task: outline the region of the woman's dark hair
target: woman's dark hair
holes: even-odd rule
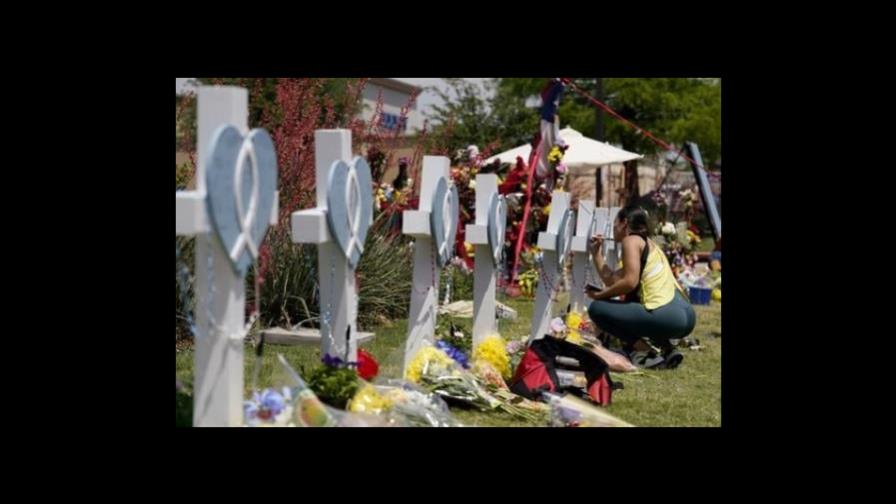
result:
[[[636,205],[629,205],[620,210],[617,216],[617,220],[621,221],[625,220],[631,233],[641,235],[643,236],[648,234],[649,227],[648,224],[648,214],[646,210]]]

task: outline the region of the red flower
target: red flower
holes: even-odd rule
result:
[[[358,349],[358,360],[357,373],[362,379],[370,381],[378,374],[378,364],[372,355],[368,352],[362,349]]]

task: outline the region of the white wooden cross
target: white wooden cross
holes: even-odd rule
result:
[[[584,287],[588,282],[593,283],[599,287],[605,287],[593,264],[593,258],[590,252],[590,237],[596,234],[607,234],[609,208],[603,207],[595,208],[593,202],[580,200],[578,214],[576,235],[573,239],[572,247],[573,251],[573,284],[575,288],[571,293],[572,310],[581,311],[587,310],[590,300],[585,295]],[[610,227],[610,235],[612,235],[612,227]]]
[[[546,231],[538,234],[538,246],[542,251],[542,263],[538,268],[541,274],[538,284],[529,341],[542,338],[547,334],[554,301],[553,297],[559,285],[566,257],[570,250],[575,228],[575,212],[569,209],[570,193],[555,190],[552,194],[551,208]]]
[[[614,224],[621,208],[622,207],[610,207],[609,210],[608,219],[603,233],[605,238],[605,249],[606,263],[612,270],[616,270],[619,262],[619,256],[621,249],[621,244],[617,243],[614,238]]]
[[[315,130],[315,155],[317,207],[291,213],[292,238],[295,243],[312,243],[318,245],[318,265],[320,301],[320,336],[321,354],[339,358],[347,362],[357,362],[358,331],[356,322],[358,303],[356,294],[355,269],[362,253],[367,232],[372,222],[373,202],[370,170],[364,158],[351,156],[351,131],[345,129]]]
[[[491,335],[497,333],[495,296],[496,288],[496,267],[500,262],[504,246],[507,214],[506,202],[498,192],[497,174],[477,174],[476,182],[475,224],[467,224],[465,237],[474,247],[474,284],[473,327],[472,338],[474,347]]]
[[[253,221],[269,211],[269,224],[277,224],[277,197],[275,192],[271,208],[266,211],[257,209],[259,198],[257,177],[252,177],[251,197],[244,202],[237,196],[236,206],[241,220],[237,243],[226,252],[219,237],[209,235],[215,232],[209,213],[209,197],[207,185],[207,172],[214,136],[222,125],[232,125],[241,136],[248,133],[248,96],[245,88],[201,86],[198,90],[198,115],[196,191],[176,191],[176,235],[196,236],[195,255],[196,322],[194,364],[193,426],[237,426],[242,424],[245,293],[243,271],[237,271],[229,256],[230,250],[238,257],[250,243],[257,248],[261,241],[256,238],[246,241],[250,236],[244,227],[253,228]],[[237,165],[243,165],[246,156],[255,159],[252,146],[240,149]],[[239,185],[243,179],[240,175],[241,166],[233,166],[237,171],[236,181],[237,191],[244,194]]]
[[[594,277],[588,271],[590,261],[589,244],[590,239],[596,227],[594,203],[580,199],[577,213],[576,226],[576,231],[572,241],[571,247],[573,254],[573,263],[570,296],[571,310],[582,313],[587,307],[585,296],[585,284]]]
[[[599,207],[594,209],[595,215],[594,230],[595,234],[604,234],[605,230],[609,229],[609,235],[612,239],[612,222],[610,219],[610,209],[606,207]],[[594,268],[593,257],[590,262],[591,272],[596,284],[601,287],[606,287],[606,285],[597,273],[596,268]],[[604,257],[606,260],[606,252]]]
[[[457,231],[459,206],[457,191],[450,180],[450,159],[443,156],[424,156],[418,210],[404,210],[403,215],[403,233],[414,237],[414,264],[408,325],[408,335],[404,353],[403,372],[426,341],[433,343],[434,339],[438,302],[439,276],[441,268],[445,266],[452,255]]]

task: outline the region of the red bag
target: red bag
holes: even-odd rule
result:
[[[606,362],[597,355],[578,345],[551,337],[545,337],[531,343],[512,378],[510,385],[511,391],[526,398],[535,400],[540,399],[542,391],[558,392],[564,390],[586,393],[595,402],[604,406],[611,403],[613,384],[608,372],[609,368]],[[558,370],[562,373],[566,371],[583,372],[586,380],[586,386],[564,385],[558,375]],[[561,361],[576,360],[576,365],[566,365],[556,360],[559,355]]]

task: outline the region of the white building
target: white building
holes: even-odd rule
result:
[[[402,136],[414,135],[423,128],[424,118],[416,102],[408,109],[406,117],[401,119],[401,109],[408,105],[408,101],[413,93],[421,91],[418,87],[390,78],[370,78],[362,92],[363,110],[359,116],[366,121],[370,121],[374,116],[379,97],[382,96],[383,105],[381,114],[377,122],[381,131],[389,131],[393,132],[397,129]]]

